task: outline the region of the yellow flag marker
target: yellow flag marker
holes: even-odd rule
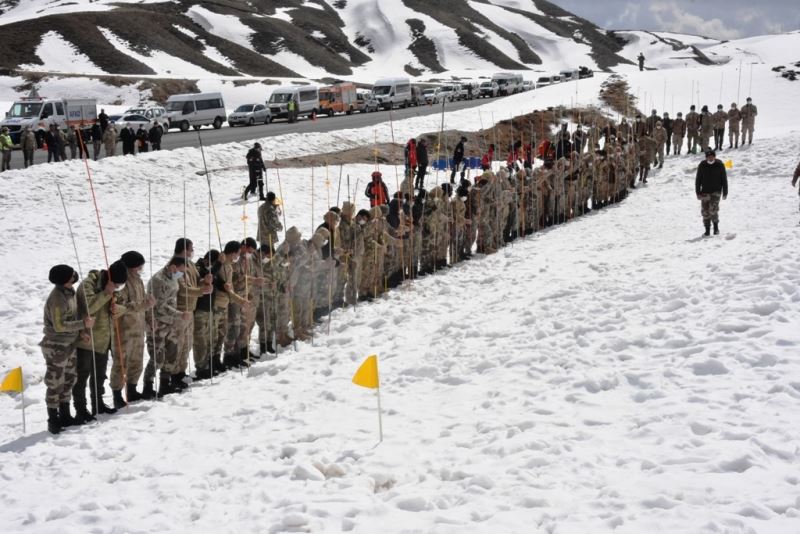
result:
[[[21,393],[23,390],[22,371],[22,367],[17,367],[9,372],[0,384],[0,392],[14,392]]]
[[[352,381],[355,384],[366,388],[375,389],[377,394],[377,400],[379,420],[379,441],[383,442],[382,423],[382,412],[380,394],[380,384],[378,366],[378,360],[377,355],[370,355],[361,365],[353,376]]]
[[[727,159],[724,164],[726,169],[730,170],[731,169],[733,168],[733,162],[731,159]]]
[[[14,392],[22,394],[22,412],[23,436],[26,432],[25,404],[24,393],[24,383],[22,369],[21,367],[17,367],[9,372],[0,383],[0,392]]]
[[[379,377],[378,370],[377,355],[371,355],[364,361],[354,375],[352,380],[354,384],[364,387],[374,389],[379,388]]]

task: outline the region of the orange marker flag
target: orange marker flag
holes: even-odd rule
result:
[[[382,423],[382,412],[380,394],[380,384],[378,368],[378,360],[377,355],[370,355],[360,366],[352,378],[353,383],[360,386],[376,390],[377,398],[379,421],[379,441],[383,442]]]

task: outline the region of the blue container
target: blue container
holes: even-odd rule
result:
[[[442,171],[447,170],[447,159],[443,157],[439,157],[437,164],[438,165],[437,169]]]
[[[480,167],[480,157],[476,156],[472,156],[470,157],[469,158],[469,168],[474,170],[475,169],[479,169]]]

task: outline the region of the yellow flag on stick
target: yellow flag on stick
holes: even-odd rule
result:
[[[360,366],[352,378],[353,383],[360,386],[376,390],[377,397],[377,401],[379,425],[379,441],[383,442],[382,423],[382,412],[380,394],[380,387],[377,355],[370,355]]]
[[[727,159],[724,164],[725,168],[729,170],[733,168],[733,162],[731,159]]]
[[[25,403],[24,394],[24,385],[22,367],[18,367],[13,369],[5,376],[0,384],[0,392],[14,392],[22,394],[22,414],[23,436],[26,432]]]
[[[371,355],[363,362],[354,375],[352,379],[353,383],[360,386],[373,389],[379,388],[379,379],[377,355]]]
[[[18,367],[8,373],[0,384],[0,392],[15,392],[20,393],[23,391],[22,368]]]

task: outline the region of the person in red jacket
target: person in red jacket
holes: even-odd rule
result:
[[[370,206],[372,207],[384,205],[389,205],[389,196],[387,187],[382,178],[382,174],[378,171],[374,171],[372,174],[372,180],[366,187],[365,194],[370,200]]]
[[[407,143],[405,149],[405,173],[406,177],[410,178],[414,177],[417,164],[417,148],[416,141],[413,137]]]
[[[482,169],[485,171],[490,170],[494,158],[495,144],[490,144],[487,152],[483,156],[481,162]]]

